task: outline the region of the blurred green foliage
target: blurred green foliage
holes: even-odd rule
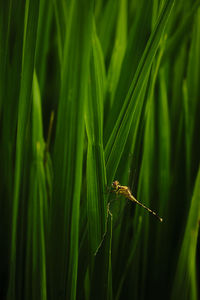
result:
[[[0,172],[0,233],[1,247],[0,298],[10,300],[35,299],[98,299],[167,299],[197,300],[199,296],[200,276],[199,268],[200,258],[199,226],[200,222],[200,66],[200,1],[157,0],[153,1],[115,0],[59,0],[50,1],[44,0],[9,0],[0,2],[0,146],[1,163]],[[106,192],[114,179],[119,180],[121,184],[130,186],[133,194],[138,200],[157,212],[164,219],[163,224],[143,209],[126,200]],[[110,215],[107,210],[107,204],[110,200]]]

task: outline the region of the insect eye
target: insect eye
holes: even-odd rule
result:
[[[115,181],[112,183],[112,187],[115,188],[118,186],[119,182],[117,181]]]

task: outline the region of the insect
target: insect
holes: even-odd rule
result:
[[[161,222],[164,220],[160,217],[153,211],[137,200],[132,194],[130,190],[127,186],[124,186],[120,185],[119,181],[115,180],[112,184],[112,188],[114,192],[118,195],[122,195],[126,198],[136,203],[144,208],[153,215]]]
[[[111,192],[115,192],[116,195],[121,195],[144,208],[153,215],[161,222],[164,220],[160,217],[153,211],[137,200],[132,194],[130,190],[127,186],[124,186],[120,185],[119,181],[115,180],[112,184],[111,187],[113,188],[109,191]],[[107,207],[107,213],[106,224],[106,228],[101,241],[94,254],[95,255],[97,254],[103,242],[107,232],[107,222],[109,214],[112,220],[112,214],[110,210],[110,206],[111,202],[108,202]]]

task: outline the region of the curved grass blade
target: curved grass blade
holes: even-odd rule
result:
[[[156,26],[149,40],[131,85],[116,123],[106,147],[105,151],[106,165],[108,172],[108,177],[113,178],[120,160],[129,132],[134,114],[138,105],[141,106],[143,105],[140,100],[139,96],[149,75],[153,60],[155,56],[165,29],[174,1],[166,1],[162,11],[160,15]]]
[[[181,297],[184,300],[189,299],[194,300],[198,299],[197,272],[196,257],[197,245],[197,241],[199,229],[200,213],[200,192],[199,188],[200,184],[200,166],[199,169],[196,180],[193,195],[191,202],[187,223],[182,243],[179,256],[178,261],[175,278],[173,286],[172,297],[171,299],[177,299],[177,297]]]

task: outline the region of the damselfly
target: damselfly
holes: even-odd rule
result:
[[[118,182],[117,180],[112,183],[112,188],[114,192],[118,195],[123,195],[124,197],[141,206],[153,215],[161,222],[164,220],[156,214],[158,213],[156,213],[137,200],[132,194],[130,190],[127,186],[124,186],[120,185],[119,180]]]
[[[120,185],[119,181],[115,180],[112,184],[111,187],[113,188],[109,191],[112,192],[113,192],[117,195],[121,195],[135,203],[141,206],[153,215],[161,222],[164,220],[160,217],[153,211],[137,200],[132,194],[130,190],[127,186],[124,186]],[[106,235],[107,231],[107,224],[108,216],[110,215],[112,220],[112,214],[110,210],[110,206],[111,202],[108,202],[107,207],[107,212],[106,225],[106,229],[104,233],[101,241],[97,249],[96,250],[94,255],[96,255],[102,244]]]

